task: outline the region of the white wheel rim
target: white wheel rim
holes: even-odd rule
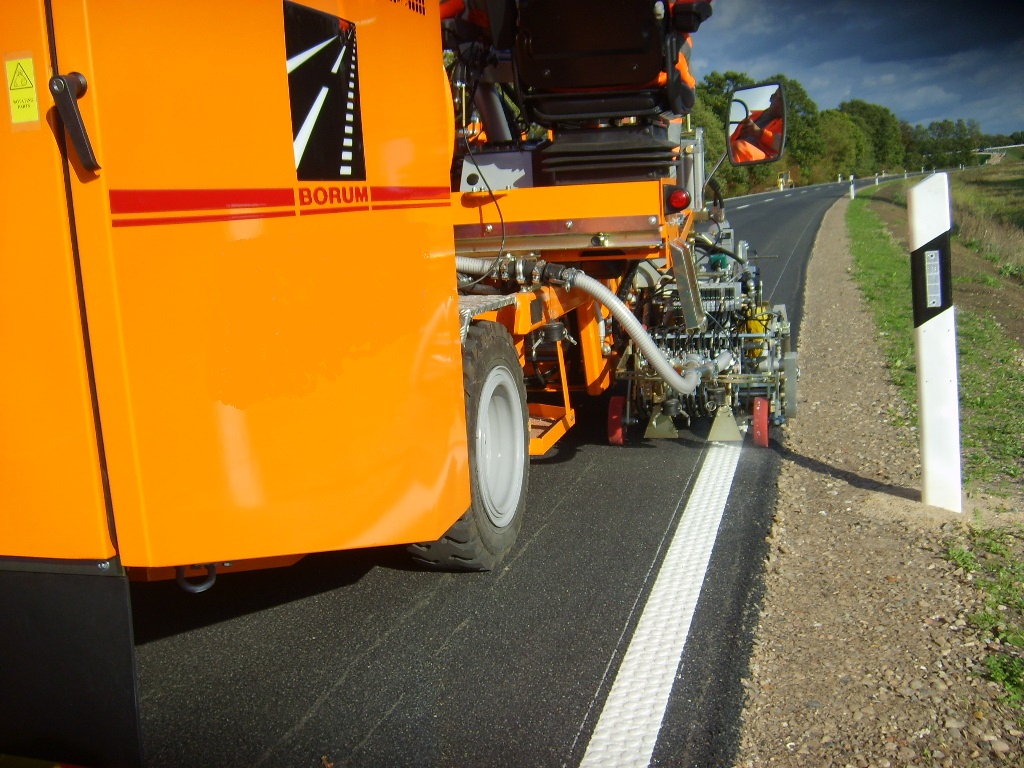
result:
[[[476,430],[476,472],[483,505],[488,519],[498,528],[506,527],[512,520],[519,505],[523,479],[523,457],[525,453],[525,434],[522,426],[523,418],[520,396],[511,372],[505,366],[497,366],[489,372],[483,385],[478,406]]]

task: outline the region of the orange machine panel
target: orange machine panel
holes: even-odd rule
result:
[[[167,566],[435,539],[466,509],[469,498],[448,172],[450,119],[442,73],[436,5],[386,2],[162,2],[54,0],[54,27],[61,70],[82,72],[90,85],[78,105],[102,170],[75,175],[74,200],[113,510],[122,560],[133,566]]]
[[[3,372],[0,376],[0,556],[104,560],[114,555],[103,492],[95,420],[88,375],[71,227],[67,211],[63,168],[55,137],[53,105],[48,92],[50,58],[42,3],[13,3],[4,7],[0,36],[5,88],[0,113],[0,166],[4,182],[0,186],[0,350]]]
[[[499,230],[503,219],[506,226],[519,222],[564,222],[607,221],[623,226],[623,221],[635,218],[652,219],[651,224],[660,226],[662,206],[662,181],[649,181],[586,185],[586,194],[581,194],[579,186],[532,187],[497,190],[493,196],[484,192],[452,193],[455,225],[490,224]],[[555,210],[560,214],[560,219],[553,219],[552,214]]]

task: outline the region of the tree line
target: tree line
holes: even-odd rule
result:
[[[838,108],[820,111],[799,82],[779,73],[767,80],[782,83],[786,96],[787,108],[786,151],[779,161],[765,165],[736,168],[724,163],[718,174],[730,194],[739,194],[776,185],[778,173],[787,172],[796,184],[820,183],[852,175],[860,177],[911,170],[976,165],[984,160],[975,151],[984,147],[1024,143],[1024,130],[1008,135],[984,135],[977,120],[946,120],[912,126],[883,106],[856,99],[841,103]],[[707,157],[716,159],[725,152],[729,97],[734,89],[758,84],[745,73],[714,71],[697,84],[698,99],[692,114],[694,123],[704,128]]]

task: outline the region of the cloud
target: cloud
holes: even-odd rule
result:
[[[988,133],[1008,133],[1024,129],[1024,90],[1019,86],[1024,68],[1024,27],[1015,3],[999,4],[977,10],[957,0],[886,2],[879,0],[837,0],[809,3],[804,0],[730,0],[715,3],[714,15],[695,36],[693,67],[697,73],[734,70],[760,81],[780,72],[800,82],[820,109],[833,108],[853,98],[887,106],[901,119],[916,125],[944,119],[977,119]]]

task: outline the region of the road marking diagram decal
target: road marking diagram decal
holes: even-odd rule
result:
[[[296,178],[300,181],[366,181],[366,172],[358,81],[356,25],[352,22],[286,0],[284,7],[286,58]]]

